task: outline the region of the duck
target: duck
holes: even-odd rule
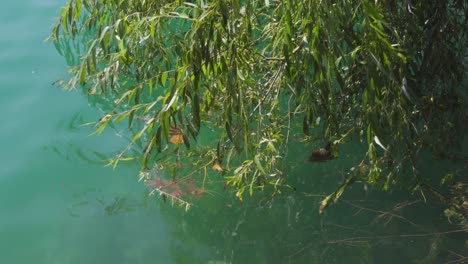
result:
[[[331,144],[329,141],[324,148],[320,148],[316,150],[314,150],[308,160],[310,162],[324,162],[335,158],[332,153],[331,148]]]

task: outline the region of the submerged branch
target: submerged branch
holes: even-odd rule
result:
[[[400,238],[412,238],[417,237],[438,236],[451,234],[458,233],[464,233],[462,232],[468,233],[468,229],[457,229],[459,230],[454,230],[442,232],[422,233],[411,234],[389,235],[364,236],[354,237],[344,239],[334,240],[330,240],[326,242],[329,244],[334,244],[348,242],[353,241],[372,240],[379,239]]]

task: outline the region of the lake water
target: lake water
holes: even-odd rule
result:
[[[442,263],[456,260],[468,255],[465,244],[466,233],[441,234],[460,227],[449,224],[443,214],[443,207],[425,205],[421,196],[402,193],[380,193],[364,190],[362,185],[356,184],[344,195],[344,201],[331,208],[323,215],[318,214],[319,196],[333,191],[342,181],[341,169],[348,165],[354,148],[344,147],[342,161],[319,164],[303,163],[307,156],[302,145],[293,146],[289,154],[295,162],[291,162],[290,179],[297,191],[288,191],[271,201],[266,201],[267,197],[257,196],[242,203],[234,200],[220,187],[199,201],[187,212],[148,196],[148,192],[138,180],[138,164],[123,164],[113,170],[100,161],[103,156],[108,156],[126,145],[128,135],[107,131],[99,136],[88,136],[93,130],[80,124],[97,120],[101,114],[81,93],[64,91],[53,85],[54,81],[67,76],[67,64],[51,43],[45,41],[65,0],[23,0],[4,3],[0,11],[0,86],[1,132],[0,173],[0,263],[36,264],[73,263],[280,263]],[[427,168],[429,173],[437,173],[437,164]]]

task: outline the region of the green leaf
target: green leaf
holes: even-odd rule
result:
[[[145,169],[149,168],[148,167],[148,163],[149,157],[155,145],[156,141],[156,137],[157,137],[156,133],[153,133],[153,134],[145,147],[143,151],[142,163],[143,163],[142,167]]]
[[[193,100],[193,111],[192,111],[194,122],[195,127],[198,132],[200,129],[201,123],[200,114],[200,110],[199,95],[197,94],[195,94]]]
[[[368,145],[370,145],[372,141],[371,140],[372,136],[371,125],[369,124],[367,128],[367,141]]]
[[[130,128],[132,124],[135,112],[135,110],[131,110],[129,113],[128,120],[128,127]]]
[[[261,163],[258,156],[259,156],[258,154],[254,156],[254,162],[257,168],[263,175],[267,175],[266,170],[265,172],[264,168]]]
[[[190,149],[190,142],[188,137],[184,134],[181,136],[183,136],[183,140],[185,145],[187,149]]]
[[[162,73],[161,76],[160,81],[161,79],[161,84],[164,88],[165,87],[168,75],[168,72],[166,71]]]
[[[81,15],[81,9],[82,7],[81,0],[75,0],[75,8],[76,6],[75,14],[75,18],[73,19],[78,20],[79,20],[79,19]]]
[[[128,112],[124,114],[120,114],[114,121],[115,124],[119,123],[130,115],[129,114]]]
[[[336,203],[342,195],[347,187],[349,187],[353,182],[354,184],[355,178],[353,177],[348,177],[342,185],[340,185],[336,191],[329,195],[324,199],[320,202],[320,204],[319,213],[322,214],[327,207],[332,203]]]
[[[135,134],[131,141],[131,143],[132,143],[139,139],[146,130],[148,126],[143,127],[137,134]]]
[[[98,134],[101,134],[102,132],[109,122],[111,120],[112,116],[108,114],[101,118],[96,124],[97,126],[99,123],[99,127],[90,135]]]
[[[161,137],[162,129],[160,125],[157,130],[155,140],[157,141],[155,141],[157,148],[158,152],[161,153],[162,149],[162,141]]]
[[[234,139],[232,133],[231,126],[229,122],[226,122],[225,125],[225,127],[228,137],[231,141],[232,142],[234,142]]]
[[[81,64],[79,79],[79,84],[83,85],[85,84],[87,79],[86,80],[87,76],[86,77],[87,72],[85,60],[82,65]]]

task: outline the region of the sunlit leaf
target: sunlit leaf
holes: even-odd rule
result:
[[[377,144],[378,145],[382,148],[382,149],[387,150],[380,141],[378,137],[376,136],[374,136],[374,140]]]
[[[215,162],[213,166],[212,165],[212,170],[221,171],[223,171],[224,170],[218,162]]]

